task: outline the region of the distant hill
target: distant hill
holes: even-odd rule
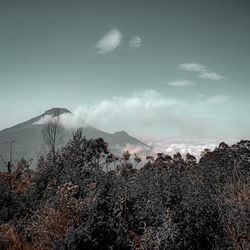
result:
[[[45,144],[42,138],[42,130],[45,125],[40,123],[41,119],[47,116],[52,116],[55,114],[59,115],[66,114],[72,114],[69,110],[61,108],[54,108],[47,111],[42,114],[22,123],[18,124],[14,126],[0,131],[0,155],[2,159],[0,159],[0,171],[6,171],[6,168],[3,162],[3,160],[7,162],[9,158],[9,144],[5,142],[14,141],[13,146],[13,160],[16,161],[23,157],[28,160],[33,159],[33,167],[35,167],[36,162],[40,155],[46,153],[47,149]],[[90,125],[88,125],[82,121],[82,125],[83,135],[88,139],[95,139],[101,137],[109,144],[111,152],[118,153],[119,149],[129,144],[143,146],[150,148],[149,146],[137,139],[129,135],[124,131],[115,132],[114,135],[100,130]],[[70,140],[75,129],[66,129],[64,128],[62,133],[63,139],[60,145],[62,146]]]

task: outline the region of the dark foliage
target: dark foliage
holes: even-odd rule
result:
[[[249,234],[249,210],[250,206],[249,175],[249,162],[250,158],[249,141],[242,141],[231,147],[222,142],[213,152],[205,149],[199,162],[189,153],[184,160],[178,152],[173,157],[159,153],[156,158],[148,156],[147,161],[141,169],[135,168],[141,159],[135,156],[133,165],[130,153],[126,151],[120,159],[108,152],[108,146],[101,138],[94,140],[88,140],[82,136],[82,131],[78,130],[68,144],[55,154],[51,153],[39,159],[37,171],[30,171],[26,160],[21,160],[16,168],[10,173],[0,173],[0,249],[7,249],[228,249],[248,249],[250,245]]]

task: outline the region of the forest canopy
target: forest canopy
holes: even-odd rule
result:
[[[249,214],[250,202],[249,179],[250,141],[242,141],[232,146],[222,143],[213,151],[204,150],[198,163],[194,156],[187,154],[185,159],[178,153],[172,156],[159,153],[156,157],[148,156],[145,164],[138,168],[141,158],[137,155],[133,155],[125,151],[121,157],[115,156],[108,151],[108,146],[102,138],[87,140],[82,134],[81,130],[77,130],[67,145],[56,152],[52,151],[45,155],[40,157],[36,170],[31,170],[27,161],[23,158],[9,172],[0,172],[0,249],[184,249],[219,249],[223,248],[246,249],[250,247],[249,232]]]

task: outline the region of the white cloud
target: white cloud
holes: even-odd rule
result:
[[[207,141],[203,140],[192,140],[182,139],[178,140],[157,139],[145,138],[141,138],[141,140],[151,147],[151,149],[143,146],[133,145],[128,144],[124,147],[120,149],[121,152],[129,150],[128,151],[132,154],[137,154],[142,160],[144,163],[146,160],[146,156],[151,155],[155,157],[157,156],[157,153],[162,153],[173,156],[175,153],[180,152],[183,158],[185,159],[186,154],[189,153],[193,155],[198,159],[199,161],[201,152],[206,148],[211,149],[209,150],[214,150],[215,147],[219,145],[220,141],[214,140]]]
[[[134,36],[130,39],[129,44],[129,48],[132,49],[136,49],[140,47],[142,42],[142,39],[138,36]]]
[[[64,113],[60,115],[60,119],[63,126],[67,129],[76,129],[80,127],[84,127],[88,125],[77,113]]]
[[[98,53],[108,53],[112,51],[117,48],[120,44],[122,39],[122,35],[120,31],[116,29],[114,29],[110,31],[98,42],[97,41],[96,48],[98,49]]]
[[[223,95],[217,95],[219,96],[215,96],[208,99],[207,102],[213,104],[223,103],[227,103],[229,100],[229,96]]]
[[[206,71],[202,72],[201,72],[199,76],[200,78],[205,79],[217,81],[222,79],[226,77],[224,76],[223,76],[214,72]]]
[[[194,99],[186,100],[178,99],[164,96],[160,93],[152,89],[133,93],[129,96],[117,96],[91,104],[87,104],[79,107],[76,111],[77,116],[81,117],[86,123],[105,131],[112,133],[118,130],[124,130],[135,135],[146,133],[162,133],[170,135],[174,138],[176,135],[191,136],[206,136],[211,132],[216,133],[210,117],[199,117],[200,111],[195,107],[207,107],[208,103],[203,100],[198,100]]]
[[[195,83],[189,80],[178,80],[176,81],[168,82],[167,84],[171,86],[182,87],[189,86],[194,84]]]
[[[214,113],[214,106],[218,103],[228,103],[229,97],[225,95],[219,95],[211,97],[206,96],[202,98],[195,96],[189,99],[183,99],[164,96],[161,92],[151,89],[135,92],[130,95],[118,96],[114,96],[108,99],[98,101],[93,103],[85,104],[79,107],[71,114],[62,114],[60,117],[65,128],[72,128],[83,127],[89,124],[97,128],[110,133],[120,130],[124,130],[136,137],[146,135],[164,135],[170,138],[182,137],[183,138],[191,137],[196,138],[208,138],[227,135],[230,133],[236,133],[236,129],[229,123],[230,116],[225,116],[221,120],[221,113],[229,114],[230,105],[217,105]],[[41,119],[38,123],[45,123],[52,117],[48,116]]]
[[[179,64],[178,67],[179,69],[188,71],[201,72],[207,69],[207,67],[203,65],[195,63],[185,63],[183,64]]]
[[[200,64],[194,63],[185,63],[183,64],[179,64],[178,67],[181,70],[191,71],[195,72],[199,72],[201,73],[197,76],[200,78],[209,80],[218,81],[226,77],[211,71],[205,66]]]
[[[40,119],[32,124],[36,125],[39,125],[46,124],[52,121],[54,120],[52,119],[54,119],[52,115],[46,115],[42,117]]]
[[[69,129],[76,129],[80,127],[84,127],[88,124],[80,118],[77,113],[64,113],[59,115],[59,122],[64,128]],[[36,125],[41,125],[56,122],[58,117],[50,115],[46,115],[42,117],[37,121],[32,124]]]
[[[148,139],[144,140],[146,144],[152,147],[153,149],[152,151],[154,155],[160,152],[167,154],[172,155],[178,152],[180,152],[185,159],[185,156],[188,152],[198,158],[200,157],[200,153],[206,148],[208,148],[212,150],[218,145],[218,141],[212,141],[196,140],[194,141],[182,139],[180,140],[174,140],[158,139],[160,140],[152,139]]]
[[[134,92],[131,96],[127,97],[119,96],[120,97],[115,96],[108,100],[104,100],[98,103],[91,105],[85,105],[78,108],[76,112],[78,113],[80,117],[84,117],[84,120],[88,123],[94,123],[110,124],[110,121],[114,119],[117,122],[121,121],[129,116],[138,119],[152,119],[156,115],[153,111],[158,108],[165,108],[173,106],[179,102],[173,98],[165,98],[161,96],[159,92],[151,89],[139,92]],[[119,119],[116,118],[119,117]]]

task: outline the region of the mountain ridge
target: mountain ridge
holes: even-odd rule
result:
[[[38,116],[32,118],[28,120],[15,125],[8,128],[6,128],[2,130],[0,130],[0,136],[5,133],[11,130],[18,130],[29,125],[34,125],[32,124],[39,120],[46,115],[53,115],[58,114],[60,115],[64,113],[70,113],[72,112],[67,109],[63,108],[52,108],[46,111],[42,114]]]
[[[8,144],[4,143],[7,141],[14,141],[13,146],[13,152],[14,160],[19,160],[23,157],[28,160],[32,158],[36,160],[40,157],[39,156],[47,151],[46,146],[42,138],[42,131],[44,124],[37,122],[47,115],[53,116],[68,113],[73,114],[68,109],[60,108],[53,108],[46,111],[42,114],[34,117],[26,121],[0,131],[0,154],[7,162],[9,157],[9,149]],[[121,148],[126,146],[128,144],[136,145],[145,147],[149,149],[152,148],[136,138],[131,136],[125,131],[118,131],[113,133],[109,133],[98,129],[89,124],[81,127],[84,136],[88,139],[96,139],[100,137],[104,139],[104,141],[108,143],[112,152],[117,153],[117,148]],[[72,138],[72,134],[76,129],[69,129],[63,128],[63,143],[60,145],[63,146]],[[0,170],[3,169],[3,162],[0,161]]]

